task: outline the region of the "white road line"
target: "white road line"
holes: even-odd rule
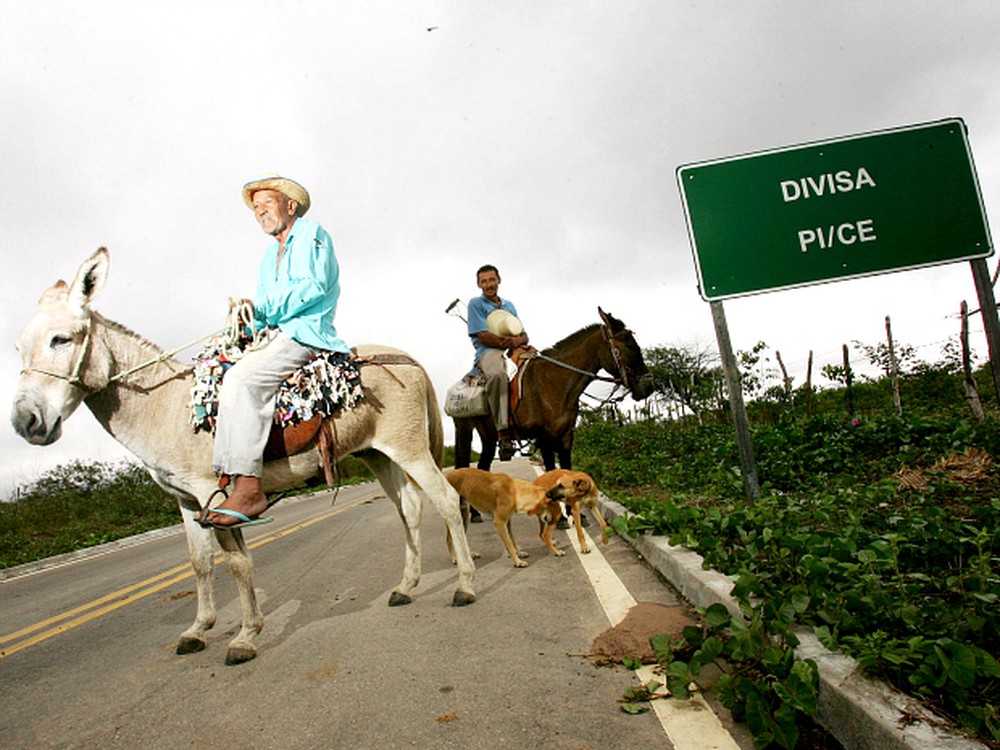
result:
[[[675,750],[740,750],[738,745],[700,694],[694,693],[690,700],[655,699],[650,703]],[[584,534],[591,552],[582,554],[575,528],[566,529],[567,536],[577,555],[612,626],[619,624],[636,602],[584,529]],[[645,665],[634,671],[642,685],[654,679],[662,682],[662,676],[655,675],[651,666]]]

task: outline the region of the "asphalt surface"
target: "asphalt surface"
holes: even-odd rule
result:
[[[402,573],[403,531],[394,508],[374,484],[342,489],[332,507],[330,493],[282,502],[274,509],[275,523],[247,530],[256,566],[256,585],[266,620],[254,662],[224,667],[226,645],[235,633],[240,613],[234,585],[221,565],[216,574],[219,619],[205,651],[182,657],[173,653],[178,636],[194,619],[195,603],[183,535],[175,529],[4,573],[0,578],[0,743],[6,748],[388,748],[548,748],[573,750],[718,747],[690,728],[672,738],[655,712],[632,716],[621,711],[617,702],[638,677],[622,667],[594,667],[586,658],[594,639],[611,626],[604,599],[564,531],[555,536],[566,557],[550,557],[539,539],[535,519],[515,517],[514,536],[531,555],[527,569],[513,568],[490,522],[470,526],[470,546],[478,553],[475,604],[459,609],[450,605],[458,577],[445,549],[443,521],[429,508],[423,516],[424,577],[408,607],[388,608],[388,597]],[[614,537],[586,562],[606,564],[627,592],[626,599],[688,609],[672,588],[623,541]],[[494,470],[532,479],[535,471],[525,460],[494,465]],[[738,728],[730,746],[751,747]],[[719,711],[723,725],[732,727],[724,711]]]

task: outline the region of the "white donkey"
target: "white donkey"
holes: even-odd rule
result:
[[[167,357],[156,346],[92,310],[89,304],[107,282],[109,252],[101,247],[81,265],[71,286],[60,280],[41,297],[36,314],[16,340],[23,365],[11,417],[15,430],[30,443],[47,446],[60,437],[63,423],[83,401],[107,432],[141,460],[159,486],[178,498],[197,584],[198,602],[196,621],[179,637],[178,655],[205,649],[205,632],[215,624],[216,612],[212,584],[213,533],[220,544],[239,587],[242,610],[242,629],[229,645],[227,664],[246,662],[256,656],[254,640],[264,624],[252,583],[252,562],[241,531],[204,529],[194,518],[218,485],[211,468],[212,438],[205,433],[194,434],[189,422],[189,395],[193,369]],[[452,602],[457,606],[474,602],[474,566],[461,520],[459,498],[438,467],[444,450],[441,419],[433,387],[424,369],[397,350],[366,345],[357,350],[362,358],[388,354],[388,364],[361,366],[364,400],[335,418],[336,458],[357,453],[371,468],[404,521],[406,549],[403,579],[388,601],[390,606],[409,603],[411,590],[418,584],[421,572],[421,489],[433,502],[457,544],[459,583]],[[266,463],[263,476],[264,491],[271,492],[295,486],[319,473],[320,453],[314,443],[303,453]]]

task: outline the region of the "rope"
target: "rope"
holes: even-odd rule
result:
[[[585,370],[560,361],[543,354],[541,352],[537,352],[528,359],[541,359],[561,367],[592,378],[603,381],[617,384],[621,379],[603,376],[598,373]]]
[[[252,344],[257,344],[259,337],[259,332],[253,329],[250,325],[254,318],[254,308],[249,301],[230,298],[230,308],[224,327],[213,331],[163,353],[158,356],[116,374],[109,379],[109,383],[113,383],[150,366],[164,362],[179,352],[214,336],[226,335],[227,343],[231,346],[235,346],[246,326],[250,326],[252,333]]]
[[[226,332],[228,329],[224,328],[216,330],[166,352],[129,369],[116,374],[109,379],[109,383],[118,381],[134,373],[152,365],[163,362],[169,359],[179,352],[213,336]]]
[[[257,345],[261,333],[252,325],[254,320],[254,307],[248,299],[229,298],[230,309],[225,322],[229,330],[227,343],[234,347],[239,341],[248,326],[251,331],[250,346]]]

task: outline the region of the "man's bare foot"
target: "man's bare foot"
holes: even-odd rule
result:
[[[260,478],[251,476],[240,475],[235,478],[235,486],[232,493],[220,506],[202,514],[201,521],[204,525],[208,525],[218,528],[223,528],[240,525],[253,520],[268,508],[267,496],[262,491]]]

